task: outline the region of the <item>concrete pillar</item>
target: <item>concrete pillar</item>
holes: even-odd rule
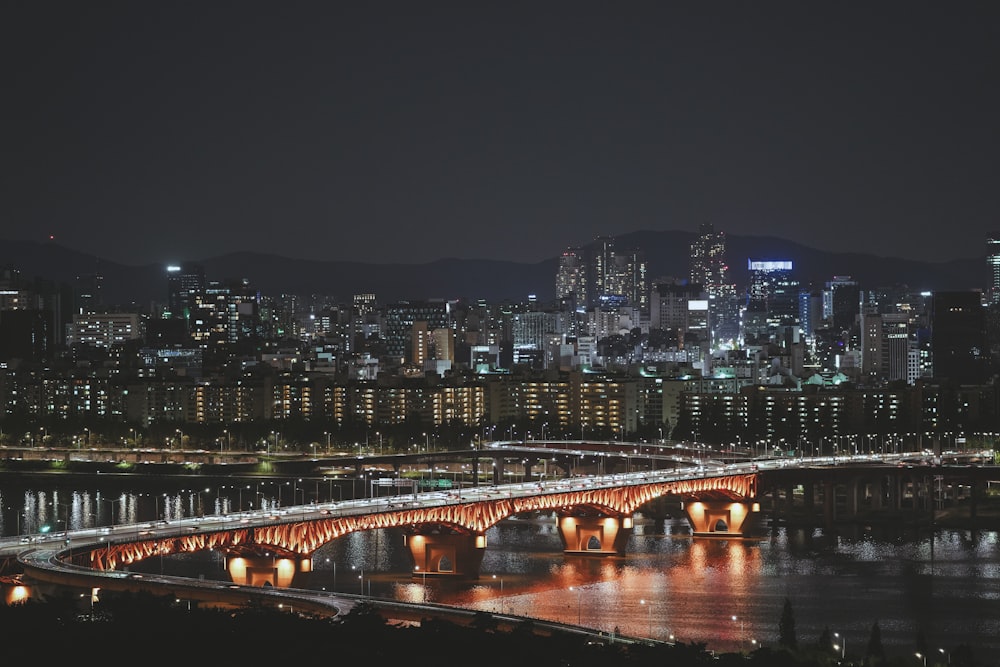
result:
[[[755,531],[760,520],[759,503],[744,501],[694,501],[684,503],[684,509],[695,536],[730,536],[741,537],[748,536]]]
[[[560,516],[558,525],[564,548],[564,553],[576,555],[594,555],[599,556],[624,555],[626,543],[632,531],[632,517],[623,515],[615,517],[592,517],[566,515]]]
[[[416,533],[406,536],[406,544],[410,551],[414,565],[414,576],[444,576],[463,579],[478,579],[486,545],[486,538],[484,534],[456,534]]]
[[[504,471],[504,459],[499,457],[494,459],[493,470],[493,484],[499,484],[503,483]]]
[[[233,582],[240,585],[259,587],[264,586],[271,586],[279,588],[287,588],[292,586],[292,582],[296,571],[309,571],[311,564],[303,565],[301,559],[271,556],[242,556],[228,558],[226,562],[226,568]]]

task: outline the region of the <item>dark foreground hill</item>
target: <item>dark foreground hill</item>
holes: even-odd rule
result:
[[[500,631],[491,616],[483,612],[470,627],[437,620],[403,626],[388,623],[370,605],[360,605],[342,619],[303,616],[273,608],[250,607],[234,610],[188,608],[172,599],[128,594],[100,602],[101,609],[82,608],[75,595],[49,601],[0,607],[0,623],[4,638],[2,654],[7,664],[73,662],[123,664],[132,662],[155,665],[188,662],[195,664],[314,664],[318,662],[346,665],[406,665],[424,667],[466,663],[480,667],[509,667],[520,664],[560,667],[680,667],[701,666],[808,667],[822,665],[856,665],[913,667],[913,656],[884,655],[876,636],[863,650],[864,656],[842,658],[826,638],[793,646],[761,647],[751,652],[716,654],[701,643],[655,644],[588,637],[567,633],[539,634],[529,619],[509,631]],[[976,661],[971,647],[955,647],[948,655],[950,666],[974,667],[987,664]]]

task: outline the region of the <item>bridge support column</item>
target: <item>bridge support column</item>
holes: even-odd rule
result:
[[[694,501],[683,503],[683,508],[691,525],[694,536],[713,536],[742,537],[747,536],[754,532],[760,519],[759,502],[725,501]]]
[[[235,584],[258,587],[269,586],[280,588],[287,588],[291,586],[295,573],[311,571],[312,565],[311,559],[307,558],[297,560],[285,557],[263,556],[242,556],[227,558],[226,568]]]
[[[559,530],[566,554],[604,556],[624,555],[626,543],[632,531],[632,516],[621,515],[617,516],[588,517],[569,515],[564,515],[559,518]]]
[[[835,485],[832,480],[825,480],[823,483],[823,505],[825,528],[832,529],[837,518],[836,505],[836,494]]]
[[[856,517],[859,511],[860,505],[860,500],[861,490],[858,478],[851,478],[846,485],[846,511],[851,518]]]
[[[463,579],[478,579],[481,565],[486,546],[486,538],[484,534],[429,534],[417,533],[406,536],[406,544],[409,549],[415,565],[414,576],[445,576]]]

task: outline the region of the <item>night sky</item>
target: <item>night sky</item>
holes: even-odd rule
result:
[[[734,235],[777,236],[818,248],[926,260],[981,257],[989,234],[1000,229],[1000,2],[770,2],[766,1],[450,2],[67,1],[11,0],[0,13],[2,239],[45,239],[127,264],[201,259],[239,250],[270,252],[294,258],[420,263],[448,256],[536,262],[597,237],[643,230],[696,230],[703,221]]]

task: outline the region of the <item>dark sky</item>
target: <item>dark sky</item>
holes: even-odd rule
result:
[[[694,230],[704,221],[731,234],[778,236],[819,248],[927,260],[982,256],[987,235],[997,229],[1000,186],[1000,2],[632,1],[294,2],[11,0],[0,12],[2,239],[43,239],[51,232],[62,245],[131,264],[201,259],[243,249],[303,258],[410,263],[452,257],[538,261],[596,237],[642,230]]]

